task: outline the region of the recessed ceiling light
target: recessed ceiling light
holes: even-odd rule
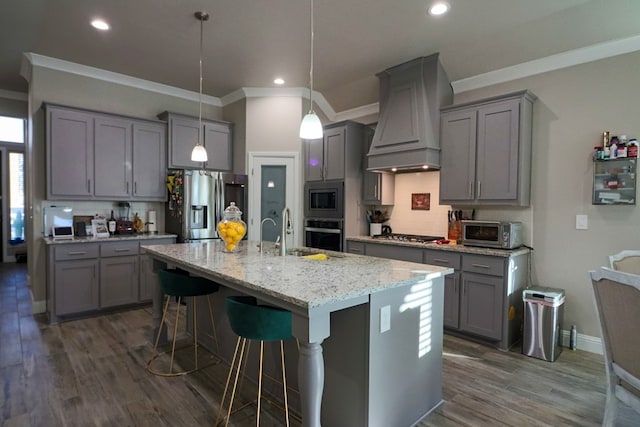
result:
[[[396,169],[395,167],[391,169],[392,172],[396,172],[397,171],[397,167]]]
[[[440,16],[448,12],[450,8],[450,6],[447,2],[439,1],[434,3],[429,7],[428,12],[430,15],[435,16]]]
[[[280,78],[275,78],[273,82],[277,85],[281,85],[285,83],[284,79]]]
[[[429,169],[429,166],[428,165],[424,165],[423,164],[422,169]]]
[[[109,24],[105,21],[100,19],[94,19],[91,23],[92,26],[97,29],[105,31],[110,29],[110,28]]]

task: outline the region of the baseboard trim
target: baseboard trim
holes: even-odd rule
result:
[[[601,339],[597,337],[581,334],[577,334],[577,349],[599,354],[603,354],[602,343]],[[570,341],[570,331],[564,330],[562,332],[562,338],[563,346],[567,349],[569,349]]]
[[[32,304],[32,313],[35,314],[45,313],[46,311],[46,301],[33,301]]]

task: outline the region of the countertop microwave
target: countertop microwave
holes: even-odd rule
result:
[[[482,221],[462,220],[462,245],[504,249],[514,249],[523,245],[523,226],[521,222],[487,221]]]

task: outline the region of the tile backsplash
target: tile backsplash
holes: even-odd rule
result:
[[[447,212],[452,206],[439,204],[439,186],[440,172],[420,172],[395,174],[395,187],[394,204],[389,223],[394,233],[447,236],[447,229],[448,225]],[[412,197],[413,193],[430,193],[430,210],[412,210]]]

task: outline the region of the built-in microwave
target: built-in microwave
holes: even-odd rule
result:
[[[514,249],[523,245],[523,227],[521,222],[487,221],[482,221],[462,220],[462,241],[463,245],[504,249]]]
[[[310,218],[330,218],[343,219],[344,215],[344,181],[338,181],[314,182],[307,182],[305,185],[305,199],[304,203],[305,217]]]

